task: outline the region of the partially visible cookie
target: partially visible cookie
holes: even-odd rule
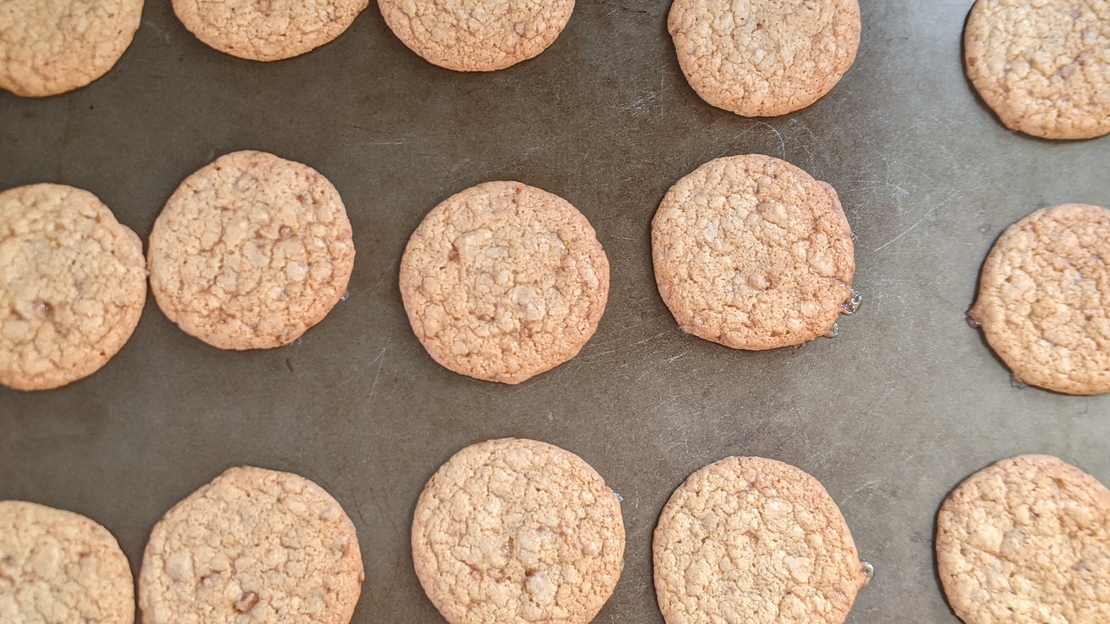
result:
[[[861,562],[849,529],[835,502],[816,479],[797,468],[777,461],[755,457],[731,457],[706,466],[689,477],[672,495],[660,517],[653,539],[654,579],[659,606],[668,624],[707,624],[723,622],[774,622],[784,624],[840,624],[845,620],[858,591],[870,581],[871,565]]]
[[[242,624],[252,622],[312,622],[316,624],[348,624],[361,591],[364,572],[355,527],[336,500],[318,485],[298,475],[250,467],[230,469],[173,507],[155,526],[145,550],[139,581],[139,602],[143,624]]]
[[[1001,461],[969,477],[948,496],[938,514],[936,544],[938,573],[952,610],[967,624],[1066,622],[1076,624],[1110,623],[1110,491],[1091,476],[1053,456],[1025,455]]]
[[[184,331],[218,348],[239,350],[278,347],[292,342],[321,320],[344,296],[353,267],[355,253],[350,222],[338,190],[322,175],[308,166],[262,152],[242,151],[224,155],[186,178],[166,203],[151,232],[148,254],[151,288],[162,311]]]
[[[564,199],[540,189],[515,182],[488,182],[462,191],[433,208],[410,238],[400,265],[400,290],[413,330],[430,355],[447,369],[479,379],[516,384],[574,358],[594,333],[606,306],[609,284],[609,263],[588,220]]]
[[[969,77],[982,97],[1008,128],[1046,139],[1087,139],[1110,133],[1110,0],[978,0],[971,10],[964,35],[966,68]]]
[[[470,624],[542,622],[584,624],[592,620],[613,592],[623,567],[625,536],[619,500],[597,472],[576,455],[552,445],[529,440],[501,439],[476,444],[459,451],[431,477],[417,503],[412,530],[412,545],[415,570],[429,599],[451,624]]]
[[[727,0],[675,0],[669,13],[668,28],[674,42],[680,66],[692,88],[709,104],[748,117],[779,116],[808,107],[829,92],[853,64],[860,43],[861,17],[857,0],[750,0],[742,2]]]
[[[204,43],[217,50],[241,58],[260,61],[275,61],[304,54],[335,39],[343,33],[369,4],[369,0],[172,0],[175,13],[188,30]]]
[[[1110,392],[1110,217],[1110,210],[1088,205],[1072,204],[1039,210],[1007,229],[994,245],[983,266],[978,297],[968,316],[981,327],[989,344],[1011,370],[1015,380],[1062,393],[1086,395]]]
[[[661,296],[685,332],[737,349],[764,350],[799,344],[832,333],[835,322],[853,296],[854,250],[851,231],[835,190],[789,163],[760,154],[713,159],[677,182],[665,196],[652,222],[652,247],[655,275]]]
[[[563,30],[574,9],[575,0],[431,0],[419,2],[414,0],[378,0],[381,12],[388,26],[407,47],[429,62],[454,71],[493,71],[505,68],[538,55],[551,45]]]
[[[125,345],[138,323],[146,300],[146,273],[141,241],[134,232],[117,221],[108,207],[87,191],[64,185],[36,184],[0,192],[0,317],[0,383],[19,390],[41,390],[55,388],[95,373]]]
[[[39,97],[58,94],[85,86],[103,75],[114,66],[130,44],[140,24],[144,0],[3,0],[0,4],[0,87],[20,96]]]
[[[72,623],[109,624],[133,624],[135,605],[132,574],[127,559],[113,536],[103,527],[83,515],[26,502],[0,500],[0,620],[6,624]]]

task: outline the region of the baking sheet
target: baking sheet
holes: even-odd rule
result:
[[[712,108],[692,93],[679,70],[666,28],[667,1],[580,1],[564,33],[548,51],[532,61],[492,74],[458,74],[432,66],[403,48],[372,5],[339,40],[303,57],[267,65],[236,59],[203,46],[178,23],[167,0],[149,0],[135,41],[114,70],[86,89],[38,101],[0,93],[0,189],[47,180],[92,190],[145,239],[166,199],[183,178],[219,154],[251,147],[317,167],[340,189],[354,227],[357,257],[349,298],[293,346],[249,353],[220,352],[177,330],[150,299],[134,337],[102,372],[60,390],[29,394],[0,389],[0,497],[30,500],[87,514],[116,534],[136,573],[150,528],[174,503],[231,465],[250,464],[305,474],[337,496],[358,528],[367,575],[354,622],[442,622],[422,592],[411,566],[408,535],[412,511],[425,480],[453,453],[469,443],[505,435],[545,440],[583,456],[622,497],[627,533],[626,569],[598,622],[660,622],[651,579],[651,533],[668,495],[691,471],[730,454],[762,455],[795,464],[819,478],[839,504],[877,578],[861,593],[848,622],[955,622],[935,578],[932,550],[935,512],[946,493],[968,474],[1000,458],[1024,452],[1054,453],[1110,484],[1110,397],[1069,397],[1017,386],[965,320],[983,256],[1004,228],[1037,208],[1073,201],[1110,206],[1110,139],[1056,144],[1010,133],[983,107],[962,73],[960,39],[970,0],[863,0],[863,41],[856,64],[832,93],[811,108],[785,117],[752,121]],[[516,179],[560,194],[592,220],[612,264],[611,302],[596,335],[575,360],[518,387],[476,382],[441,368],[426,355],[408,328],[397,286],[398,261],[408,236],[431,207],[457,190],[491,179]],[[859,313],[840,322],[840,337],[773,352],[739,353],[680,333],[658,295],[651,272],[649,224],[659,200],[674,181],[712,157],[753,152],[784,158],[837,187],[857,238],[857,288],[866,298]]]

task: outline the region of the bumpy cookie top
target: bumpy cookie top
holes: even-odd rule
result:
[[[869,566],[860,562],[851,534],[836,504],[817,480],[795,467],[773,460],[754,457],[732,457],[712,464],[694,473],[677,489],[665,507],[655,531],[653,546],[656,591],[660,608],[668,624],[692,624],[718,622],[774,622],[784,624],[843,623],[859,589],[867,584]]]
[[[133,579],[128,562],[114,538],[104,527],[81,515],[26,502],[0,501],[0,620],[7,624],[73,623],[104,624],[133,624],[135,609]]]
[[[1085,139],[1110,133],[1110,0],[978,0],[971,12],[965,31],[965,59],[968,74],[979,93],[1007,127],[1035,136],[1052,139]]]
[[[987,341],[1021,382],[1068,394],[1096,394],[1110,392],[1110,211],[1094,206],[1072,204],[1039,210],[1007,229],[995,244],[983,267],[978,298],[968,315],[982,326]]]
[[[94,373],[122,348],[136,327],[146,300],[146,275],[140,238],[127,227],[117,222],[109,208],[87,191],[63,185],[38,184],[15,188],[0,194],[0,383],[20,390],[40,390],[58,387]]]
[[[737,349],[761,350],[799,344],[830,333],[843,305],[851,299],[855,264],[851,232],[835,191],[789,163],[759,154],[715,159],[678,181],[665,196],[652,223],[652,242],[655,276],[662,297],[685,332]]]
[[[673,38],[681,68],[689,83],[702,99],[714,106],[748,117],[783,115],[809,106],[829,92],[854,62],[860,39],[861,17],[857,0],[675,0],[669,14],[668,29]]]
[[[189,176],[171,196],[151,232],[148,255],[152,290],[163,313],[188,333],[216,347],[227,349],[272,348],[290,343],[324,318],[346,291],[355,256],[351,226],[337,189],[323,176],[310,167],[261,152],[241,151],[223,156]]]
[[[312,622],[316,624],[347,624],[352,616],[364,576],[362,560],[354,526],[337,501],[316,484],[297,475],[251,467],[232,468],[172,508],[154,528],[145,551],[139,583],[139,602],[144,624],[249,624],[255,622]]]
[[[505,68],[538,55],[553,43],[562,31],[573,11],[575,0],[378,0],[383,17],[390,28],[405,45],[431,63],[457,71],[491,71]]]
[[[87,85],[111,69],[129,45],[140,24],[143,0],[4,0],[0,5],[0,87],[21,96],[47,96],[61,93]]]
[[[554,194],[516,182],[489,182],[464,190],[441,203],[429,213],[411,237],[401,262],[400,288],[413,330],[432,357],[440,364],[456,372],[484,380],[516,384],[573,358],[595,331],[606,306],[609,284],[609,263],[590,223],[571,204]]]
[[[427,484],[417,503],[412,531],[413,559],[418,576],[430,600],[451,624],[547,622],[553,624],[584,624],[592,620],[612,593],[622,570],[625,536],[619,501],[600,476],[578,456],[553,446],[532,440],[500,439],[466,447],[442,466]]]
[[[1091,476],[1055,457],[1027,455],[1003,460],[969,477],[948,496],[938,515],[936,544],[939,574],[948,599],[955,613],[967,624],[1065,622],[1083,624],[1110,622],[1110,492]]]
[[[186,28],[207,45],[222,52],[242,58],[260,61],[274,61],[301,55],[329,42],[341,35],[368,5],[369,0],[173,0],[174,10]]]

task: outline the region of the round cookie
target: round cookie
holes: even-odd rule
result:
[[[948,496],[938,514],[936,544],[938,573],[952,610],[967,624],[1068,622],[1079,623],[1110,622],[1110,492],[1090,475],[1051,456],[1025,455],[1001,461],[969,477]]]
[[[100,624],[133,624],[135,605],[132,574],[127,559],[113,536],[103,527],[83,515],[26,502],[0,500],[0,620],[6,624],[36,624],[46,622],[86,622]]]
[[[1110,272],[1110,211],[1095,206],[1072,204],[1039,210],[1007,229],[997,241],[983,265],[977,301],[968,314],[972,321],[981,327],[990,346],[1009,367],[1017,381],[1063,393],[1086,395],[1110,392]]]
[[[689,477],[672,495],[662,513],[653,538],[654,581],[659,605],[667,624],[691,624],[750,621],[790,624],[843,623],[859,590],[867,584],[872,573],[870,565],[860,561],[850,531],[838,508],[819,481],[797,468],[774,460],[755,457],[731,457],[706,466]]]
[[[369,0],[173,0],[173,8],[183,25],[201,41],[214,49],[241,58],[259,61],[276,61],[301,55],[332,41],[343,33],[369,4]]]
[[[355,254],[351,226],[337,189],[322,175],[308,166],[262,152],[242,151],[224,155],[185,179],[168,201],[152,230],[148,253],[151,288],[164,314],[188,333],[215,347],[240,350],[278,347],[292,342],[321,320],[343,297],[353,268]]]
[[[978,0],[971,10],[964,35],[965,61],[968,75],[982,98],[1008,128],[1046,139],[1087,139],[1110,133],[1110,0],[1040,0]]]
[[[562,197],[516,182],[488,182],[462,191],[433,208],[411,237],[400,264],[400,288],[406,311],[417,338],[436,361],[452,371],[483,380],[517,384],[573,358],[594,333],[607,303],[610,264],[588,220]]]
[[[749,0],[741,3],[728,0],[675,0],[669,13],[668,28],[674,42],[680,66],[690,85],[702,99],[714,106],[747,117],[779,116],[808,107],[830,91],[854,62],[860,41],[861,17],[857,0]]]
[[[764,350],[804,343],[817,337],[833,335],[833,325],[853,296],[852,285],[855,268],[852,234],[835,190],[787,162],[758,154],[714,159],[678,181],[666,194],[652,222],[652,246],[655,276],[661,296],[684,331],[735,349]]]
[[[364,574],[355,528],[337,501],[318,485],[298,475],[250,467],[231,468],[172,508],[155,526],[145,550],[139,581],[139,602],[143,624],[170,624],[193,622],[212,624],[241,624],[245,622],[312,622],[316,624],[348,624],[359,597]]]
[[[378,0],[381,12],[388,26],[407,47],[429,62],[454,71],[492,71],[502,69],[537,56],[552,44],[563,30],[574,9],[575,0],[433,0],[425,2],[410,0]]]
[[[40,390],[56,388],[95,373],[125,345],[138,323],[146,300],[146,273],[141,241],[135,233],[117,221],[108,207],[87,191],[63,185],[35,184],[0,192],[0,310],[7,311],[0,319],[0,384],[21,390]]]
[[[451,624],[550,622],[585,624],[593,619],[614,590],[623,567],[625,532],[618,498],[593,469],[575,454],[545,443],[518,439],[502,439],[483,442],[463,449],[442,466],[428,482],[417,503],[412,530],[413,559],[417,575],[429,599]]]
[[[58,94],[85,86],[103,75],[113,67],[130,44],[140,24],[144,0],[4,0],[0,5],[0,87],[20,96],[40,97]]]

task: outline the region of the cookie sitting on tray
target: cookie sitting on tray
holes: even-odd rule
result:
[[[1110,133],[1110,0],[1040,0],[978,0],[972,8],[965,30],[965,59],[967,74],[982,97],[1008,128],[1045,139],[1087,139]]]
[[[187,177],[168,200],[151,233],[148,254],[151,287],[157,303],[169,319],[186,332],[216,347],[237,350],[271,348],[291,343],[323,319],[345,294],[355,257],[351,226],[338,191],[322,174],[307,166],[258,151],[240,151],[223,156]]]
[[[1016,381],[1063,393],[1085,395],[1110,393],[1110,214],[1110,210],[1089,205],[1069,204],[1037,211],[1007,229],[994,245],[983,266],[977,300],[967,315],[972,322],[981,327],[987,342],[1011,370]]]
[[[595,332],[606,306],[609,287],[609,263],[591,225],[568,201],[543,190],[516,182],[488,182],[465,190],[443,201],[426,216],[407,243],[400,267],[400,291],[413,331],[432,358],[447,369],[482,380],[517,384],[572,359]]]
[[[759,154],[715,159],[678,181],[665,195],[652,222],[652,250],[656,280],[662,298],[684,331],[735,349],[764,350],[800,344],[822,336],[833,336],[836,318],[858,306],[858,295],[851,289],[855,269],[853,235],[834,188],[786,162]]]

